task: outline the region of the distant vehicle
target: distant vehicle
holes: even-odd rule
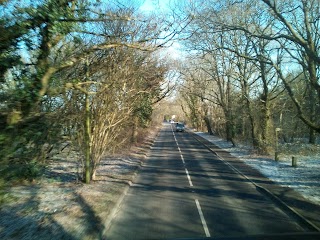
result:
[[[185,125],[182,123],[176,123],[176,132],[184,132],[185,130]]]

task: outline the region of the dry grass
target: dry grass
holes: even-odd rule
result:
[[[0,239],[75,239],[103,239],[102,234],[105,228],[106,220],[119,198],[143,160],[158,130],[154,129],[143,142],[131,148],[128,154],[105,157],[102,161],[97,173],[97,180],[90,185],[86,185],[78,181],[79,169],[77,158],[77,153],[66,150],[51,159],[44,176],[40,179],[30,184],[18,185],[8,187],[5,194],[6,198],[5,202],[1,204],[0,215]]]

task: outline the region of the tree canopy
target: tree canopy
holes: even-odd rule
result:
[[[175,34],[168,21],[161,21],[160,17],[144,15],[137,10],[137,6],[117,1],[93,1],[71,0],[22,2],[11,0],[1,2],[0,9],[0,25],[2,34],[0,38],[0,73],[1,123],[1,159],[10,179],[15,165],[29,176],[27,169],[32,165],[42,163],[54,144],[61,142],[61,138],[67,136],[78,145],[79,149],[83,149],[84,169],[86,182],[90,182],[101,158],[105,153],[129,141],[134,141],[134,132],[137,128],[147,126],[151,119],[153,104],[165,96],[167,90],[163,88],[166,81],[167,63],[159,61],[160,57],[158,52]]]

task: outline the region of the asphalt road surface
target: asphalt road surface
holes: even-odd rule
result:
[[[270,200],[257,191],[254,185],[237,173],[201,144],[192,137],[192,133],[182,132],[177,133],[172,130],[171,125],[167,124],[163,127],[154,143],[149,156],[142,167],[124,199],[118,212],[107,232],[107,240],[129,239],[173,239],[186,238],[196,239],[214,237],[238,237],[252,235],[285,234],[290,233],[295,235],[305,231],[300,226]]]

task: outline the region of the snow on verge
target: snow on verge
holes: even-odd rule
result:
[[[315,203],[320,205],[320,152],[314,152],[307,156],[299,155],[295,155],[298,161],[298,165],[296,168],[291,166],[292,164],[292,156],[282,156],[277,163],[271,156],[265,156],[254,154],[250,151],[248,147],[241,146],[233,147],[231,143],[224,140],[216,136],[201,132],[194,132],[198,135],[208,140],[229,153],[245,162],[247,164],[258,170],[266,177],[283,186],[289,187],[294,189],[306,198]]]

